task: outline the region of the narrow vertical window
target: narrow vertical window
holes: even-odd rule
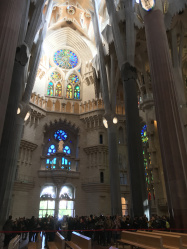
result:
[[[77,86],[75,86],[74,93],[74,99],[80,99],[80,88],[77,84]]]
[[[67,98],[71,99],[73,96],[72,90],[72,86],[69,84],[68,84],[66,92],[66,98]]]
[[[101,133],[99,137],[100,144],[103,144],[103,135]]]
[[[104,183],[104,173],[102,172],[100,172],[100,183]]]
[[[49,82],[47,91],[47,95],[52,96],[53,96],[54,92],[54,86],[52,82]]]
[[[56,86],[56,90],[55,94],[56,96],[61,97],[62,95],[62,87],[60,83],[59,82]]]

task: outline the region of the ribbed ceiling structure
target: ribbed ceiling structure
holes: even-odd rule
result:
[[[67,46],[72,48],[77,52],[80,57],[82,61],[88,61],[92,59],[93,57],[92,53],[90,49],[86,43],[82,38],[80,34],[74,30],[68,27],[65,27],[58,30],[56,30],[49,34],[46,38],[44,42],[44,46],[45,52],[49,53],[48,55],[51,57],[56,51],[63,48]]]

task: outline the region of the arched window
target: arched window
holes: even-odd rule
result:
[[[59,196],[59,197],[61,200],[59,202],[59,218],[61,218],[65,215],[68,215],[74,217],[74,188],[70,186],[63,186],[61,189]]]
[[[70,154],[71,151],[70,150],[69,146],[65,146],[63,150],[63,152],[67,153],[65,154]]]
[[[63,140],[65,141],[67,138],[67,133],[65,131],[61,130],[57,130],[54,134],[55,139],[60,140],[58,141]]]
[[[51,144],[53,145],[50,145],[49,149],[48,147],[48,151],[47,155],[50,155],[55,153],[56,151],[55,145]]]
[[[122,213],[123,217],[124,215],[128,215],[128,201],[123,197],[121,197]]]
[[[55,95],[59,97],[63,96],[62,95],[62,87],[60,83],[59,82],[56,86],[56,88]]]
[[[55,200],[54,200],[56,197],[56,190],[54,186],[45,186],[41,192],[40,196],[41,200],[40,201],[39,214],[39,218],[45,217],[46,213],[48,215],[54,216],[55,208]]]
[[[52,82],[49,82],[47,92],[48,97],[49,96],[53,96],[54,92],[54,86]]]
[[[80,88],[77,84],[77,86],[75,86],[74,93],[74,99],[80,99]]]
[[[69,83],[67,86],[66,95],[67,98],[72,99],[73,95],[72,91],[72,87]]]

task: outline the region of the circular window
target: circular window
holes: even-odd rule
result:
[[[71,15],[74,15],[76,11],[75,7],[73,6],[68,6],[67,9],[67,13]]]
[[[71,74],[68,79],[68,82],[71,83],[75,84],[79,83],[79,77],[77,75],[73,74]]]
[[[64,69],[71,69],[77,66],[78,62],[78,58],[76,54],[70,50],[68,49],[62,49],[55,52],[55,53],[53,57],[54,63],[58,66]]]
[[[54,134],[55,139],[60,140],[58,141],[65,140],[67,139],[67,133],[65,131],[61,130],[57,130]]]
[[[60,80],[61,78],[61,76],[59,72],[55,71],[54,70],[51,74],[52,81],[53,80],[56,82]]]

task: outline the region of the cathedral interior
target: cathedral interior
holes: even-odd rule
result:
[[[0,90],[0,157],[1,161],[0,188],[0,227],[10,214],[15,218],[24,217],[43,217],[47,214],[61,218],[65,215],[71,216],[102,215],[146,215],[149,219],[153,214],[169,216],[174,227],[187,228],[187,50],[187,0],[46,0],[8,0],[0,2]]]

